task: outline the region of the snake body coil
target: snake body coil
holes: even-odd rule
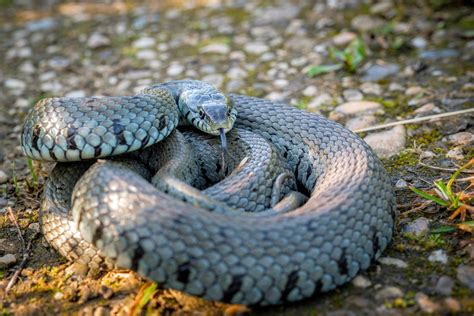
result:
[[[332,289],[347,282],[379,256],[391,239],[395,214],[394,198],[389,179],[380,161],[361,139],[335,122],[272,101],[233,94],[229,99],[239,113],[235,125],[241,131],[236,134],[249,139],[250,146],[267,148],[272,161],[258,161],[258,154],[251,157],[252,170],[240,165],[232,175],[238,181],[224,187],[219,195],[219,182],[207,188],[214,194],[209,203],[230,203],[234,194],[218,199],[251,172],[261,173],[256,187],[246,186],[245,192],[237,192],[233,207],[238,207],[241,199],[245,200],[245,210],[262,202],[265,208],[272,207],[270,186],[280,173],[290,172],[292,176],[283,187],[283,195],[296,187],[311,198],[298,209],[262,216],[226,210],[211,212],[192,200],[181,201],[155,188],[146,179],[152,179],[154,170],[147,163],[133,156],[98,162],[60,163],[54,169],[47,184],[42,209],[43,232],[50,243],[69,259],[77,258],[96,265],[104,263],[132,269],[162,285],[213,300],[254,305],[267,305],[300,300]],[[33,112],[25,125],[27,132],[23,137],[23,146],[27,155],[38,158],[40,153],[53,158],[61,154],[49,140],[33,132],[40,114]],[[180,179],[186,186],[203,180],[203,173],[199,172],[189,178]],[[160,133],[175,128],[168,124],[155,129]],[[69,154],[65,149],[64,157],[81,157],[82,152]],[[206,178],[219,178],[217,170]],[[134,148],[134,138],[127,142],[127,146]],[[67,123],[60,120],[52,123],[63,126]],[[152,101],[163,105],[163,97]],[[168,117],[167,122],[177,122],[177,118]],[[253,133],[258,137],[254,139],[245,133]],[[239,158],[230,165],[236,168]],[[159,139],[151,132],[150,139]],[[185,139],[200,139],[187,135]],[[116,153],[116,148],[104,151]],[[37,146],[30,146],[31,139]],[[197,168],[205,166],[203,161]]]

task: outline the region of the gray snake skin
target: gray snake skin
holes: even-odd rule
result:
[[[138,152],[106,160],[56,164],[47,183],[42,208],[42,226],[46,239],[69,260],[81,260],[93,266],[116,266],[132,269],[163,286],[212,300],[253,305],[269,305],[300,300],[332,289],[347,282],[369,266],[384,250],[391,239],[396,211],[394,197],[388,177],[380,161],[359,137],[332,121],[276,102],[240,95],[230,95],[229,99],[238,112],[234,130],[228,133],[230,149],[242,154],[229,160],[227,178],[221,179],[218,170],[211,171],[219,159],[209,155],[216,146],[205,147],[206,140],[191,134],[172,133],[180,117],[165,106],[171,102],[167,93],[96,102],[99,107],[114,100],[122,104],[124,100],[135,105],[123,110],[124,116],[138,106],[157,115],[158,119],[150,119],[157,132],[141,138],[139,142],[146,145],[161,139],[165,140]],[[64,117],[41,123],[41,105],[36,107],[27,119],[21,142],[26,154],[36,159],[54,160],[59,156],[81,161],[81,151],[73,153],[55,148],[74,136],[70,131],[58,132],[60,142],[44,139],[45,123],[49,128],[65,129]],[[176,164],[179,151],[155,163],[149,163],[155,150],[168,152],[165,139],[169,135],[172,148],[176,142],[173,137],[195,141],[205,145],[190,145],[188,149],[204,158],[192,160],[202,172],[185,172]],[[275,203],[275,190],[269,188],[279,174],[291,173],[276,196],[281,198],[295,189],[310,196],[307,202],[294,210],[266,213]],[[203,201],[190,198],[179,199],[150,184],[163,167],[173,171],[166,185],[189,193],[197,187],[207,193]],[[105,157],[104,152],[115,154],[120,151],[110,144],[96,151],[96,157]],[[226,194],[254,173],[258,175],[235,193]],[[204,207],[206,202],[224,207],[211,209]],[[247,150],[238,147],[242,140],[249,142]],[[131,138],[125,142],[134,149],[136,138]],[[160,112],[148,107],[149,103],[159,104]],[[100,126],[83,119],[93,129]],[[265,151],[268,155],[259,160],[259,155]],[[245,212],[259,207],[257,213]],[[76,104],[72,114],[81,107]],[[182,175],[176,183],[176,174]]]

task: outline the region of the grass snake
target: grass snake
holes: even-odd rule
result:
[[[346,283],[371,264],[386,247],[392,236],[396,211],[394,197],[388,176],[380,161],[364,141],[338,124],[323,117],[290,107],[282,103],[241,95],[224,95],[200,81],[184,80],[153,86],[135,96],[95,98],[53,98],[40,101],[26,117],[21,141],[25,154],[34,159],[58,162],[47,180],[41,208],[42,231],[49,243],[70,260],[80,260],[91,266],[116,266],[132,269],[164,286],[208,299],[252,305],[269,305],[308,298]],[[220,144],[228,151],[225,169],[219,157],[219,140],[188,129],[177,131],[177,125],[190,125],[209,134],[221,136]],[[297,191],[307,194],[309,199],[305,204]]]

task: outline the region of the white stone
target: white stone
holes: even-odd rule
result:
[[[244,49],[247,53],[251,54],[260,55],[268,51],[269,49],[269,47],[265,44],[261,42],[249,42],[244,45]]]
[[[307,87],[302,91],[302,93],[303,95],[309,97],[315,96],[318,91],[318,88],[316,86],[312,85]]]
[[[331,105],[333,102],[333,98],[327,93],[321,93],[321,94],[317,96],[310,101],[308,105],[308,109],[316,109],[323,105]]]
[[[440,108],[435,106],[434,103],[432,103],[430,102],[418,108],[414,111],[414,113],[419,114],[436,113],[440,113],[441,111],[441,109]]]
[[[411,45],[419,49],[422,49],[426,47],[428,43],[425,38],[421,37],[422,36],[418,36],[414,38],[410,41]]]
[[[95,32],[89,38],[87,42],[88,47],[93,48],[93,49],[96,48],[107,46],[110,44],[110,39],[101,33]]]
[[[276,87],[281,89],[282,88],[288,87],[289,83],[289,81],[285,79],[276,79],[273,83],[275,87]]]
[[[138,49],[141,49],[153,47],[156,43],[155,39],[151,37],[142,37],[135,41],[134,40],[133,47],[134,47]]]
[[[474,134],[473,134],[469,132],[458,132],[460,133],[453,134],[448,136],[447,139],[451,144],[464,146],[467,145],[468,145],[474,142]]]
[[[394,266],[401,269],[404,269],[408,267],[408,264],[404,261],[400,259],[396,258],[388,257],[381,257],[377,260],[381,263],[385,265],[389,265]]]
[[[370,82],[364,82],[360,87],[363,93],[368,94],[376,95],[378,96],[382,94],[382,89],[380,85],[376,83]]]
[[[157,54],[154,50],[148,49],[144,50],[141,50],[137,52],[136,56],[138,59],[147,60],[153,60],[157,58]]]
[[[5,184],[9,179],[8,175],[2,170],[0,170],[0,184]]]
[[[363,113],[373,113],[383,109],[383,107],[380,103],[372,101],[351,101],[342,104],[336,107],[335,111],[345,115],[355,115]]]
[[[221,54],[225,55],[230,53],[230,48],[227,44],[223,43],[212,43],[201,48],[200,51],[202,53]]]
[[[30,74],[34,73],[36,69],[32,63],[31,61],[26,61],[20,65],[19,70],[24,73]]]
[[[366,288],[371,286],[372,285],[371,281],[367,278],[363,276],[359,275],[352,280],[352,284],[357,287],[360,288]]]
[[[332,41],[335,45],[340,46],[345,46],[357,38],[357,34],[353,32],[342,32],[333,37]]]
[[[53,297],[55,300],[61,300],[64,296],[65,295],[61,292],[56,292]]]
[[[167,74],[170,76],[177,76],[183,73],[185,69],[186,68],[182,65],[177,63],[173,63],[168,67],[167,72]]]
[[[445,264],[449,263],[448,262],[448,257],[445,251],[441,249],[439,249],[434,251],[429,255],[428,260],[431,262],[435,262]]]
[[[389,130],[370,134],[364,138],[364,139],[380,158],[388,158],[397,154],[405,148],[406,140],[405,136],[406,132],[404,127],[400,125],[393,128]]]
[[[224,81],[224,76],[220,74],[211,74],[204,76],[202,79],[203,81],[215,86],[215,87],[220,88],[222,85]]]
[[[404,88],[401,84],[394,82],[392,83],[390,83],[388,90],[392,92],[399,91],[403,91],[404,89]]]
[[[25,82],[18,79],[9,78],[11,79],[6,79],[4,82],[5,88],[10,89],[8,90],[18,91],[20,92],[26,89],[26,84]]]
[[[86,92],[83,90],[73,90],[75,91],[71,91],[65,94],[65,97],[84,97],[86,96]]]
[[[377,120],[375,116],[373,115],[363,115],[365,116],[356,117],[348,119],[345,124],[345,127],[353,131],[357,131],[357,130],[373,126],[376,122]]]
[[[362,100],[364,96],[363,95],[359,90],[355,89],[347,89],[343,91],[343,96],[345,100],[350,101],[358,101]]]
[[[236,67],[233,67],[227,72],[227,76],[231,79],[242,79],[246,77],[247,76],[247,72],[244,70],[240,68]]]

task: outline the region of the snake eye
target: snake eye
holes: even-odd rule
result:
[[[205,117],[205,114],[203,110],[201,108],[198,113],[201,120],[202,118],[202,121]]]

